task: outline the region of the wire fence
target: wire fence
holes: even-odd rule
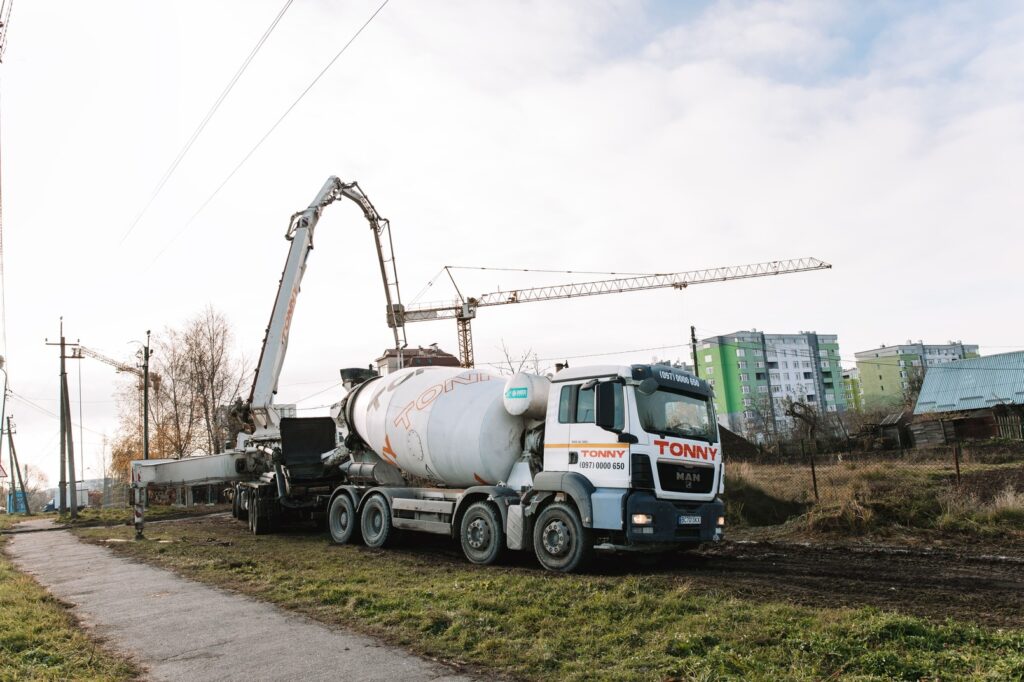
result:
[[[776,453],[726,459],[726,502],[732,502],[734,518],[751,525],[773,525],[817,510],[833,508],[861,509],[896,523],[911,526],[932,526],[954,512],[984,513],[999,508],[1021,509],[1024,504],[1024,447],[1020,444],[953,444],[941,447],[862,452],[821,452],[810,443],[799,443]]]

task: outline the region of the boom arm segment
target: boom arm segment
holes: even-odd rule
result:
[[[357,183],[343,183],[333,175],[326,182],[314,200],[307,208],[292,215],[285,237],[291,242],[251,390],[249,400],[257,438],[273,438],[278,435],[279,416],[272,405],[287,348],[289,330],[308,255],[313,247],[313,234],[323,208],[346,197],[359,205],[373,232],[387,301],[388,323],[393,332],[396,348],[404,348],[406,344],[404,323],[389,221],[379,215],[373,205]],[[385,238],[387,243],[387,254],[383,245]]]

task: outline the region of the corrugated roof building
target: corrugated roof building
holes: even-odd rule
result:
[[[933,367],[926,373],[921,391],[914,410],[915,415],[930,413],[952,412],[991,408],[998,405],[1024,405],[1024,351],[955,361]]]
[[[941,444],[956,440],[996,438],[1024,439],[1024,352],[1014,352],[956,361],[930,368],[926,374],[914,411],[915,423],[910,426],[916,444]]]

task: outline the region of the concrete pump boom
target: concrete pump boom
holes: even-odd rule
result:
[[[289,330],[308,255],[313,247],[313,234],[322,210],[327,206],[344,198],[350,199],[360,207],[373,232],[387,304],[388,325],[392,328],[396,350],[406,347],[404,323],[389,221],[381,217],[357,183],[343,183],[333,175],[326,182],[314,200],[307,208],[292,215],[285,237],[291,242],[261,352],[248,402],[256,430],[254,434],[256,439],[276,439],[279,435],[280,418],[273,404],[274,397],[287,348]],[[383,249],[386,237],[387,252]]]

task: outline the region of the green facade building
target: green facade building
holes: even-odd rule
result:
[[[979,357],[977,345],[969,345],[958,341],[945,344],[925,344],[921,342],[882,347],[855,353],[863,406],[867,409],[886,409],[903,403],[908,391],[912,390],[916,382],[918,386],[928,368],[956,360]]]
[[[765,434],[786,431],[793,426],[792,419],[784,415],[787,401],[807,403],[823,413],[845,410],[847,403],[844,390],[837,337],[809,332],[794,334],[772,334],[751,330],[702,339],[697,350],[697,363],[700,376],[708,380],[714,389],[716,409],[723,425],[754,440],[764,440]]]

